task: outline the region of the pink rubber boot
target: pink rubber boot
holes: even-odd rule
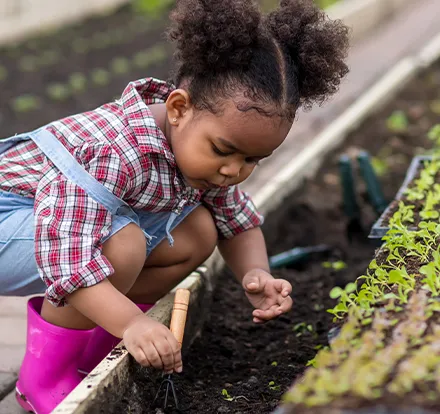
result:
[[[82,381],[77,369],[78,360],[84,347],[93,333],[93,330],[79,330],[69,329],[53,325],[44,320],[40,315],[43,300],[42,296],[29,299],[27,307],[28,313],[26,351],[23,362],[20,369],[18,381],[16,385],[16,398],[21,407],[29,412],[33,412],[37,414],[48,414]]]
[[[111,351],[121,340],[121,339],[114,336],[99,326],[97,326],[94,331],[78,363],[78,372],[84,376],[88,375]],[[155,305],[153,304],[136,304],[144,313]]]

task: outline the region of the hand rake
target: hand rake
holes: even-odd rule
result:
[[[177,289],[175,294],[174,303],[170,325],[170,329],[181,346],[182,346],[185,326],[190,295],[190,291],[186,289]],[[166,378],[162,380],[161,384],[152,403],[153,407],[161,394],[165,393],[163,408],[167,409],[170,389],[174,400],[175,410],[180,411],[176,390],[172,378],[172,374],[168,374]]]

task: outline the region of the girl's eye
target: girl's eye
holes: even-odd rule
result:
[[[217,147],[214,145],[212,145],[212,146],[214,153],[215,153],[220,156],[224,156],[224,157],[234,154],[232,153],[227,153],[222,151]]]
[[[251,159],[246,159],[246,162],[250,164],[252,164],[256,166],[258,166],[260,162],[260,160],[259,159],[255,159],[249,158]]]

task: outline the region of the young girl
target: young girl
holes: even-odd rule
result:
[[[168,373],[183,371],[179,345],[166,327],[146,316],[143,312],[208,258],[216,246],[238,279],[255,310],[252,314],[254,323],[262,323],[291,310],[291,284],[271,276],[261,226],[262,221],[248,195],[236,187],[251,174],[260,160],[271,155],[286,138],[299,107],[322,102],[335,91],[346,72],[347,29],[339,21],[331,21],[309,0],[282,0],[279,9],[264,17],[252,0],[180,0],[171,16],[173,24],[168,36],[177,45],[174,84],[148,78],[130,82],[118,101],[106,104],[95,110],[53,122],[36,130],[0,142],[0,295],[46,294],[29,300],[27,348],[17,384],[17,400],[23,408],[41,414],[49,413],[81,380],[80,372],[89,372],[121,338],[130,354],[142,365],[155,367]]]

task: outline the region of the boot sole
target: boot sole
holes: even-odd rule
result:
[[[29,413],[37,414],[37,413],[33,407],[27,399],[26,396],[19,391],[18,387],[16,387],[16,399],[19,405],[25,410]]]

